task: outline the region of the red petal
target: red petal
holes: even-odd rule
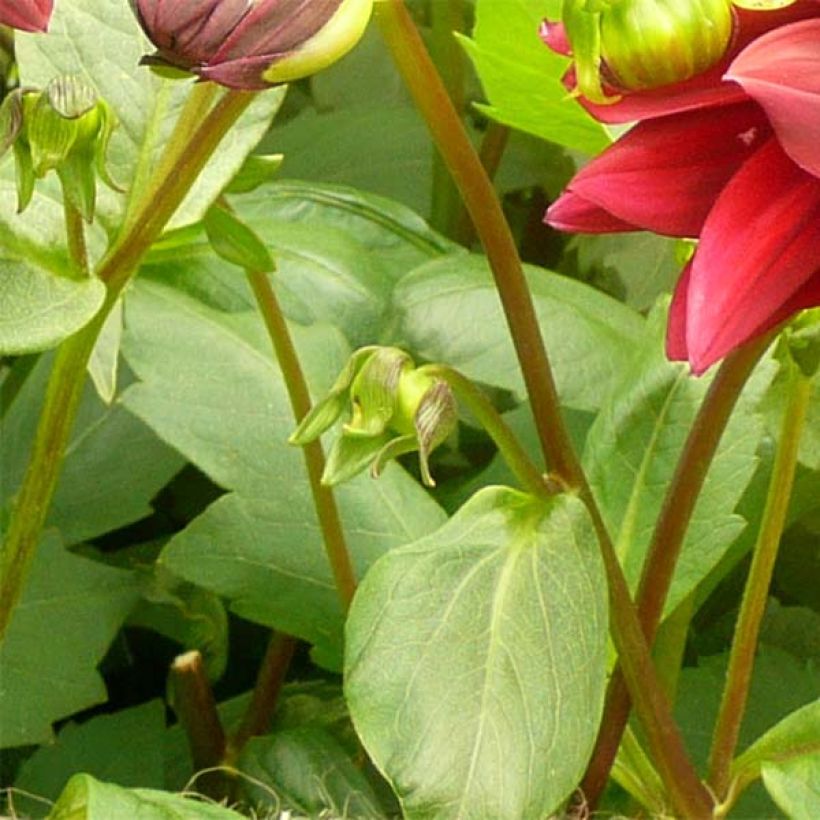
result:
[[[46,30],[52,13],[53,0],[0,0],[0,24],[26,31],[35,31],[42,32]]]
[[[572,52],[572,48],[566,33],[563,23],[544,19],[539,28],[539,35],[542,41],[555,53],[564,56],[571,56]]]
[[[692,263],[690,261],[683,270],[676,286],[670,308],[667,326],[666,345],[666,356],[672,361],[687,361],[689,357],[686,341],[687,294],[691,276]]]
[[[791,24],[770,32],[749,45],[732,63],[726,76],[738,83],[765,108],[782,146],[792,159],[810,173],[820,177],[820,19]]]
[[[723,192],[708,217],[693,261],[691,279],[686,296],[686,346],[694,371],[700,372],[748,339],[782,319],[794,300],[817,272],[820,243],[820,181],[802,170],[784,153],[775,139],[771,140],[748,161]]]
[[[615,217],[610,213],[575,193],[570,186],[549,208],[543,220],[552,227],[558,230],[574,233],[587,233],[594,234],[627,232],[639,230],[638,226],[627,223]]]
[[[619,221],[658,233],[675,236],[697,236],[716,198],[730,179],[770,134],[771,130],[761,109],[752,102],[646,121],[638,125],[584,168],[569,184],[574,194],[608,212]],[[548,212],[549,223],[556,226],[556,214]]]

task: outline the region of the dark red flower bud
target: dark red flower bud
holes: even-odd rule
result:
[[[45,31],[49,23],[53,7],[53,0],[0,0],[0,24],[26,31]]]
[[[164,65],[189,71],[203,78],[237,89],[255,90],[307,76],[329,65],[353,47],[361,36],[369,18],[373,0],[191,0],[182,7],[178,0],[130,0],[145,33],[157,48],[157,53],[146,59],[147,63]]]

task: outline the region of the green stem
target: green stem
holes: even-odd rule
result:
[[[173,693],[173,708],[188,740],[195,772],[220,766],[225,756],[226,738],[217,710],[213,692],[206,674],[200,651],[190,651],[175,658],[171,666],[171,681]],[[216,800],[222,799],[228,792],[225,775],[221,772],[210,772],[197,780],[201,791]]]
[[[465,29],[465,0],[433,0],[430,4],[432,21],[432,36],[431,47],[444,84],[454,108],[459,116],[463,116],[465,108],[465,61],[463,52],[454,34]],[[460,211],[461,200],[448,169],[446,162],[436,149],[433,158],[433,180],[431,214],[431,225],[444,234],[452,237]]]
[[[63,188],[63,205],[67,244],[70,259],[72,264],[74,276],[79,279],[89,278],[90,272],[85,234],[85,223],[79,210],[70,200]]]
[[[644,565],[637,598],[638,611],[643,631],[649,645],[653,642],[690,519],[721,437],[741,391],[753,369],[773,337],[769,335],[742,347],[725,360],[711,385],[688,437],[663,503]],[[595,807],[606,785],[630,711],[630,692],[621,669],[617,666],[610,679],[605,704],[604,714],[594,752],[581,785],[591,807]]]
[[[478,386],[455,369],[444,365],[426,365],[418,370],[443,380],[451,387],[455,396],[472,414],[490,436],[515,477],[524,488],[535,495],[544,497],[550,493],[544,477],[533,464],[528,455],[501,416]]]
[[[288,669],[298,643],[296,638],[273,631],[270,637],[269,643],[258,674],[251,701],[238,729],[229,742],[224,761],[229,765],[233,765],[240,752],[250,738],[263,734],[268,731]]]
[[[608,579],[613,640],[622,659],[629,688],[632,693],[661,776],[677,809],[688,818],[710,817],[712,802],[689,760],[654,671],[651,659],[621,568],[561,415],[555,385],[529,290],[515,244],[492,185],[447,94],[417,30],[402,0],[385,0],[376,6],[378,21],[394,59],[460,191],[487,254],[524,377],[545,459],[560,484],[577,489],[589,510],[598,535]]]
[[[509,140],[510,131],[508,127],[495,122],[490,122],[484,134],[479,150],[479,159],[489,179],[493,180],[498,170]],[[461,204],[455,223],[453,234],[453,240],[466,247],[470,247],[475,239],[475,229],[469,215]]]
[[[727,797],[731,779],[731,766],[746,706],[760,627],[765,611],[770,583],[785,522],[794,479],[800,438],[806,420],[812,389],[811,381],[796,366],[791,365],[788,397],[782,421],[780,438],[771,476],[766,502],[734,634],[726,680],[710,753],[708,781],[721,801]]]
[[[356,580],[336,502],[331,488],[322,484],[321,479],[325,466],[324,455],[320,441],[314,441],[302,447],[315,508],[323,536],[323,540],[341,602],[345,613],[349,607],[356,589]],[[290,399],[295,419],[299,423],[307,414],[311,407],[310,395],[290,333],[267,274],[248,270],[247,276],[269,333]]]
[[[376,5],[376,15],[384,38],[416,104],[427,124],[436,146],[447,165],[485,248],[496,283],[531,402],[543,453],[549,468],[569,486],[580,486],[582,482],[569,435],[560,413],[556,388],[532,300],[515,243],[492,185],[438,74],[415,25],[402,0],[385,0]]]
[[[180,204],[212,153],[232,124],[252,100],[252,95],[229,91],[197,127],[190,122],[178,121],[176,128],[188,133],[188,151],[178,153],[178,161],[150,198],[144,199],[128,230],[123,232],[99,266],[96,275],[107,284],[108,291],[103,307],[89,324],[60,345],[56,353],[29,462],[10,522],[0,560],[0,642],[4,636],[22,591],[57,482],[64,454],[83,388],[87,363],[104,322],[123,288],[134,274],[142,258]]]

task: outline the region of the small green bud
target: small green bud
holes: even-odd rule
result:
[[[63,76],[52,80],[42,92],[24,89],[18,94],[9,96],[5,113],[0,109],[0,155],[13,144],[17,163],[18,189],[18,210],[24,210],[31,198],[35,178],[42,178],[50,171],[56,171],[62,183],[64,194],[88,222],[93,219],[96,196],[96,175],[100,176],[108,186],[117,189],[107,170],[105,159],[109,140],[115,126],[115,118],[106,103],[98,98],[94,90],[77,76]]]
[[[350,417],[330,451],[323,479],[327,485],[337,484],[357,474],[370,465],[372,474],[377,477],[386,462],[402,454],[418,451],[423,483],[434,486],[428,467],[429,454],[454,431],[457,420],[456,405],[449,387],[444,381],[416,368],[412,360],[403,350],[387,347],[366,347],[353,354],[328,395],[313,408],[290,438],[291,443],[302,445],[314,440],[333,425],[349,409]]]
[[[723,58],[730,43],[735,23],[731,0],[565,0],[562,15],[575,57],[578,89],[584,96],[598,103],[615,102],[619,97],[607,96],[603,89],[601,75],[608,75],[613,85],[627,91],[649,89],[686,80],[709,69]]]

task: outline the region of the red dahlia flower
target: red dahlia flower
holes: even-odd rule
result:
[[[712,69],[683,82],[634,93],[611,87],[612,94],[624,94],[614,105],[598,105],[580,100],[597,119],[609,123],[641,120],[633,129],[585,167],[547,212],[546,222],[561,230],[598,233],[645,229],[675,237],[699,237],[698,248],[676,287],[669,323],[666,349],[671,359],[687,360],[698,374],[741,344],[769,330],[799,310],[820,305],[820,0],[801,0],[778,12],[738,12],[733,43],[724,59]],[[550,27],[544,39],[554,46],[561,43],[561,30]]]
[[[46,31],[53,9],[53,0],[0,0],[0,24],[26,31]]]
[[[166,65],[189,71],[201,77],[235,89],[254,90],[289,81],[315,73],[341,57],[359,40],[369,19],[373,0],[187,0],[130,0],[144,32],[159,50],[146,62]]]

